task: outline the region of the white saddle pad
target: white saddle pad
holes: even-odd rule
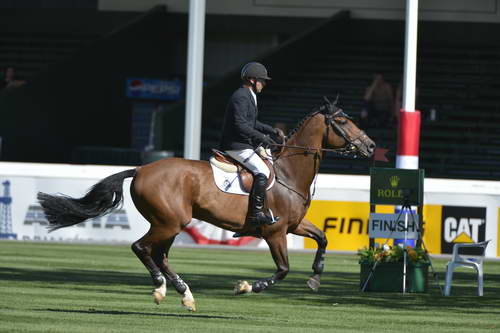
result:
[[[227,193],[246,195],[248,196],[250,194],[243,190],[241,182],[236,171],[232,168],[226,164],[222,164],[220,161],[216,161],[214,157],[210,157],[210,163],[213,173],[215,183],[220,190]],[[269,190],[273,186],[275,182],[275,177],[266,189]],[[226,170],[221,169],[222,166]]]

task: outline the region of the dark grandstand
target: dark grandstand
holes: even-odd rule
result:
[[[145,13],[96,11],[92,1],[84,1],[83,8],[19,8],[11,3],[0,11],[0,69],[12,65],[27,84],[17,89],[0,93],[0,135],[3,139],[1,159],[12,161],[80,163],[131,165],[141,164],[145,141],[149,140],[150,115],[141,118],[140,107],[145,103],[158,103],[126,97],[125,80],[132,77],[185,80],[186,66],[187,14],[170,13],[165,6],[156,7]],[[373,72],[382,72],[393,86],[397,87],[403,71],[404,22],[392,20],[368,20],[352,19],[349,11],[342,11],[327,19],[206,15],[205,78],[201,157],[207,160],[211,148],[217,148],[225,103],[239,80],[239,70],[242,64],[255,59],[267,65],[273,78],[260,99],[261,118],[268,123],[285,123],[290,129],[326,96],[340,95],[340,104],[347,113],[357,119],[363,107],[363,94]],[[417,74],[418,97],[416,108],[423,111],[420,150],[420,167],[425,169],[427,177],[495,179],[500,175],[500,130],[496,122],[500,117],[500,24],[422,21],[419,26]],[[155,150],[168,151],[182,157],[184,134],[184,100],[162,101],[154,126],[154,136],[151,142]],[[324,173],[367,174],[371,161],[346,159],[329,154],[319,170]],[[389,149],[390,162],[379,166],[393,167],[398,132],[394,125],[365,129],[379,146]],[[429,114],[432,109],[437,110],[435,119]],[[249,23],[259,21],[256,29]]]

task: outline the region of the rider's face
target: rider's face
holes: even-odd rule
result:
[[[260,93],[262,91],[266,84],[265,80],[263,80],[257,79],[255,85],[256,89],[256,93]]]

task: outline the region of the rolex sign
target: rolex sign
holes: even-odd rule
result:
[[[419,169],[415,170],[390,168],[370,168],[370,204],[393,205],[419,205],[423,204],[423,189],[424,169]]]

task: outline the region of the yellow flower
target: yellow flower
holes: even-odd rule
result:
[[[418,256],[417,252],[413,249],[409,248],[411,249],[407,249],[408,254],[412,261],[417,261]]]

